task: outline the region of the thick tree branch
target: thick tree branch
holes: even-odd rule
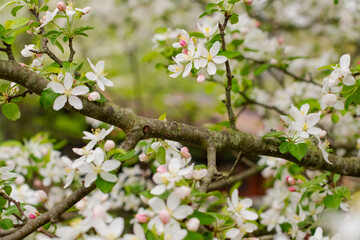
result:
[[[206,150],[211,143],[218,151],[227,150],[234,150],[243,152],[246,155],[264,155],[282,158],[296,163],[302,166],[330,171],[344,175],[356,176],[360,176],[360,159],[356,157],[345,158],[330,154],[329,159],[333,164],[329,164],[324,161],[320,150],[309,150],[307,155],[300,161],[296,160],[290,153],[281,154],[278,149],[280,142],[275,139],[263,139],[259,137],[239,131],[226,131],[218,132],[209,130],[171,121],[165,121],[137,116],[133,113],[122,108],[110,102],[102,103],[90,102],[86,98],[82,98],[84,108],[78,112],[69,105],[65,105],[68,110],[80,113],[116,126],[123,129],[127,133],[136,130],[141,139],[150,138],[159,138],[173,140],[181,142],[186,145],[190,145],[199,147]],[[42,91],[47,85],[48,81],[35,73],[13,62],[0,60],[0,78],[15,82],[27,88],[36,94],[40,95]]]

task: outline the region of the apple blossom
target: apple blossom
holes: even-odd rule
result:
[[[198,67],[196,60],[200,55],[201,54],[199,50],[200,49],[196,50],[195,45],[193,41],[190,41],[188,44],[188,48],[186,53],[181,53],[177,55],[176,56],[176,60],[179,62],[188,62],[188,63],[185,68],[182,76],[184,77],[188,76],[192,68],[194,61],[195,68],[199,68]]]
[[[15,168],[15,164],[11,164],[13,165],[5,166],[0,167],[0,179],[3,180],[8,180],[12,178],[16,178],[18,175],[16,173],[10,172],[13,171]]]
[[[46,14],[41,22],[42,23],[36,30],[38,31],[43,27],[52,21],[57,14],[59,10],[57,7],[53,12],[51,12],[47,11]]]
[[[116,160],[108,160],[104,161],[104,153],[102,149],[98,147],[98,148],[95,149],[94,154],[95,159],[94,159],[92,163],[85,163],[79,166],[78,168],[81,172],[86,173],[84,186],[89,187],[91,183],[95,181],[97,178],[99,174],[101,176],[100,177],[106,181],[111,182],[116,182],[118,178],[115,175],[108,173],[118,168],[120,166],[120,162]]]
[[[24,212],[25,216],[29,218],[30,219],[34,219],[40,215],[40,214],[37,209],[30,205],[25,205],[24,207],[25,211]]]
[[[238,191],[236,188],[231,195],[231,199],[227,198],[228,207],[228,211],[230,211],[230,212],[235,219],[240,219],[240,220],[244,219],[249,220],[256,220],[259,216],[254,212],[246,209],[249,208],[252,204],[252,200],[248,198],[239,201]]]
[[[47,193],[42,190],[38,190],[40,191],[37,191],[35,196],[38,200],[43,202],[47,202],[48,198]]]
[[[227,57],[223,56],[217,56],[218,53],[220,49],[221,45],[219,41],[216,41],[211,48],[210,51],[203,47],[201,49],[201,57],[203,58],[197,59],[195,61],[195,68],[200,68],[208,66],[207,67],[207,71],[209,75],[213,75],[215,74],[217,69],[215,64],[221,64],[226,62],[227,61]]]
[[[32,50],[36,51],[35,46],[34,44],[29,44],[31,45],[25,45],[24,49],[21,50],[21,55],[24,57],[31,57],[35,56],[35,53],[30,50]]]
[[[103,140],[109,133],[113,131],[114,127],[115,126],[111,126],[108,130],[102,129],[101,130],[99,129],[94,130],[93,133],[91,133],[84,131],[85,137],[82,138],[86,140],[91,140],[86,146],[85,148],[88,149],[92,149],[98,142]]]
[[[139,155],[139,159],[141,162],[145,162],[149,159],[148,155],[147,155],[143,153]]]
[[[144,231],[141,225],[137,223],[135,223],[133,227],[133,230],[134,234],[125,234],[123,238],[123,240],[146,240],[145,232]]]
[[[173,60],[174,60],[176,64],[172,65],[169,65],[168,69],[169,71],[174,72],[174,73],[170,75],[170,77],[175,78],[179,76],[184,70],[184,66],[178,61],[173,56]]]
[[[172,45],[174,48],[178,48],[186,46],[189,42],[190,41],[190,37],[188,33],[183,28],[180,32],[179,36],[177,37],[180,39],[179,42],[175,43]]]
[[[96,82],[100,89],[104,91],[106,86],[112,87],[113,86],[113,82],[105,77],[107,75],[104,71],[105,66],[105,62],[103,61],[98,61],[95,67],[90,60],[91,59],[87,59],[93,72],[88,72],[87,71],[86,76],[89,80],[94,81]]]
[[[217,28],[218,28],[216,24],[213,26],[211,26],[209,22],[205,22],[202,26],[200,23],[197,23],[197,25],[199,29],[205,36],[206,37],[208,38],[214,35],[217,30]]]
[[[57,82],[52,81],[50,84],[51,89],[56,93],[60,93],[61,95],[56,98],[53,107],[53,109],[57,111],[64,107],[65,103],[67,102],[77,110],[81,110],[83,107],[83,105],[79,97],[77,97],[77,96],[85,94],[89,91],[88,87],[84,86],[77,86],[73,88],[72,89],[73,83],[73,77],[70,73],[66,72],[64,80],[64,84]]]

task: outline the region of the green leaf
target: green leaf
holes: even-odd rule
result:
[[[19,119],[21,116],[21,114],[18,105],[14,103],[7,103],[2,106],[2,112],[4,116],[10,120],[14,121]]]
[[[329,70],[333,70],[336,65],[337,64],[330,64],[332,65],[328,65],[321,67],[319,67],[318,70],[329,69]]]
[[[290,143],[291,142],[285,141],[284,142],[283,141],[279,147],[279,151],[283,154],[287,152],[288,152],[288,148]]]
[[[15,18],[17,13],[17,12],[25,6],[23,5],[18,6],[14,7],[11,11],[11,13]]]
[[[340,174],[336,174],[336,172],[333,177],[333,182],[335,185],[340,178],[342,176]]]
[[[231,24],[235,24],[239,21],[239,17],[238,14],[234,13],[233,12],[230,18],[230,22]]]
[[[214,3],[209,3],[205,6],[207,7],[205,8],[207,13],[210,14],[213,7],[217,5]]]
[[[162,120],[166,120],[166,113],[164,113],[157,119]]]
[[[272,65],[270,64],[263,64],[261,65],[254,70],[254,75],[257,76],[258,76],[266,70]]]
[[[19,1],[17,0],[13,0],[11,1],[10,1],[0,6],[0,11],[4,9],[6,7]]]
[[[286,133],[279,131],[273,131],[271,132],[266,134],[261,138],[265,139],[263,138],[278,137],[282,136]]]
[[[60,42],[58,41],[56,41],[55,44],[60,50],[63,54],[64,53],[64,49]]]
[[[228,58],[229,59],[234,58],[240,56],[242,56],[242,53],[241,52],[231,51],[219,51],[218,55],[224,56]]]
[[[339,196],[335,195],[327,195],[323,200],[323,204],[324,202],[325,207],[330,208],[336,210],[340,207],[341,199]]]
[[[11,36],[9,37],[2,37],[1,39],[6,43],[11,45],[11,43],[12,45],[15,40],[15,37]]]
[[[147,231],[146,232],[146,239],[149,240],[157,240],[157,239],[153,233],[149,230]]]
[[[7,203],[7,199],[6,199],[1,196],[0,197],[0,209],[4,209],[3,208],[6,204]]]
[[[20,17],[22,18],[17,18],[14,20],[14,24],[10,27],[13,29],[23,26],[29,23],[30,19],[25,17]]]
[[[335,194],[338,196],[342,198],[347,198],[345,199],[350,200],[351,196],[349,189],[345,186],[339,186],[335,188]]]
[[[166,163],[166,152],[165,148],[161,146],[157,151],[156,156],[156,161],[161,165],[167,164]]]
[[[143,57],[142,62],[150,62],[158,56],[159,56],[159,53],[156,51],[152,51],[150,52]]]
[[[39,100],[40,105],[47,109],[51,106],[52,106],[55,100],[60,94],[52,91],[51,88],[49,88],[42,91],[41,96]]]
[[[334,0],[334,4],[337,5],[339,2],[339,0]]]
[[[6,193],[9,197],[12,191],[12,187],[10,186],[5,186],[2,188],[5,193]]]
[[[125,153],[126,154],[122,153],[119,153],[114,155],[114,159],[115,159],[122,162],[130,159],[135,155],[135,150],[131,150]]]
[[[99,176],[98,176],[95,182],[96,186],[100,189],[100,191],[104,193],[108,193],[111,192],[112,188],[116,185],[116,182],[108,182],[103,179]]]
[[[188,231],[188,233],[186,237],[185,236],[184,240],[202,240],[204,239],[202,235],[202,234],[195,232]]]
[[[12,220],[5,218],[1,220],[0,221],[0,228],[4,229],[2,230],[7,230],[13,228],[13,224]]]
[[[188,217],[189,219],[191,218],[195,218],[199,219],[200,223],[200,224],[205,225],[209,225],[215,221],[216,221],[216,218],[211,215],[207,213],[200,212],[196,210],[195,210],[193,214]]]
[[[307,144],[303,143],[296,144],[292,143],[291,142],[288,148],[288,149],[291,155],[295,157],[299,161],[306,155],[308,148]]]
[[[340,118],[337,114],[333,113],[331,116],[331,119],[333,123],[337,123],[338,122]]]
[[[204,34],[199,32],[190,32],[189,35],[191,37],[202,38],[206,38]]]

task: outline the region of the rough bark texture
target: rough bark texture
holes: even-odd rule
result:
[[[235,150],[247,155],[262,155],[278,157],[294,162],[302,166],[330,171],[344,175],[355,176],[360,176],[360,159],[355,157],[349,158],[344,158],[333,155],[329,155],[329,160],[334,163],[331,165],[324,161],[320,150],[309,150],[306,156],[300,162],[288,153],[286,154],[281,154],[278,149],[280,142],[275,139],[265,139],[242,132],[235,129],[219,132],[209,130],[171,121],[165,121],[154,119],[141,117],[110,102],[102,103],[89,102],[86,98],[81,98],[84,108],[79,111],[67,104],[64,108],[102,121],[111,124],[124,130],[128,137],[123,146],[125,150],[133,149],[139,140],[147,138],[160,138],[178,141],[186,145],[190,145],[199,147],[203,149],[207,149],[211,159],[215,160],[214,153],[225,150]],[[22,239],[43,225],[50,221],[54,221],[63,213],[81,199],[96,188],[92,184],[89,188],[81,187],[62,202],[46,213],[34,219],[27,222],[27,224],[15,232],[1,239],[13,239]],[[41,95],[42,90],[47,87],[49,81],[13,61],[8,61],[0,60],[0,78],[20,84],[36,94]]]

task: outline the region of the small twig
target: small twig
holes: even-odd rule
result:
[[[240,160],[241,162],[244,155],[243,156],[242,152],[239,152],[239,153],[236,160],[231,169],[228,173],[228,177],[229,177],[233,174],[237,167],[240,162]]]
[[[217,172],[216,161],[216,150],[215,146],[209,146],[207,149],[207,159],[208,163],[207,164],[208,168],[208,172],[207,176],[203,179],[199,189],[202,192],[206,192],[210,184],[213,177]]]
[[[3,237],[11,234],[17,231],[19,229],[17,228],[12,228],[14,229],[4,230],[0,229],[0,237]]]
[[[270,64],[270,68],[272,68],[276,69],[293,78],[296,80],[308,83],[311,83],[318,86],[322,87],[322,85],[314,81],[311,75],[309,75],[310,77],[310,79],[306,79],[302,77],[298,76],[291,72],[290,72],[287,70],[276,65]],[[255,63],[262,64],[269,63],[265,61],[252,59],[253,58],[244,57],[244,59],[251,61]]]
[[[249,169],[231,177],[228,179],[223,179],[223,181],[219,181],[211,183],[208,188],[210,191],[222,188],[230,185],[236,182],[247,178],[251,176],[256,174],[261,171],[267,166],[265,165],[261,166],[255,166]]]
[[[73,62],[73,58],[76,52],[73,47],[73,38],[71,38],[73,37],[69,38],[69,43],[70,55],[68,61],[68,62],[72,63],[70,62]]]
[[[39,232],[49,237],[50,238],[56,238],[57,236],[44,229],[45,228],[41,227],[38,229],[38,233]]]
[[[11,45],[6,43],[6,42],[3,41],[3,43],[5,46],[5,48],[0,48],[0,51],[2,51],[6,53],[8,57],[9,60],[14,61],[15,61],[15,58],[13,54],[12,47]]]
[[[232,109],[231,99],[232,81],[233,77],[228,59],[225,63],[226,69],[227,82],[227,86],[225,88],[226,100],[225,105],[227,109],[230,126],[230,128],[235,129],[236,129],[236,126],[235,121],[236,121],[234,113]],[[231,15],[226,12],[225,15],[225,19],[223,24],[219,23],[218,25],[220,33],[222,45],[222,51],[226,51],[225,32],[226,27]]]
[[[24,91],[23,93],[12,96],[8,96],[6,100],[9,104],[13,98],[14,99],[18,97],[22,97],[22,98],[26,97],[27,94],[32,94],[32,91],[28,90]]]
[[[249,98],[244,92],[239,92],[243,98],[247,101],[247,103],[258,105],[265,108],[273,110],[277,112],[282,115],[286,115],[286,113],[280,109],[274,106],[271,106],[261,103]]]
[[[26,216],[21,208],[20,202],[17,201],[9,196],[4,192],[0,191],[0,196],[1,196],[5,199],[6,199],[16,205],[17,208],[20,214],[25,217],[25,219],[21,221],[26,221],[28,220],[27,216]],[[20,218],[21,220],[21,217]]]

